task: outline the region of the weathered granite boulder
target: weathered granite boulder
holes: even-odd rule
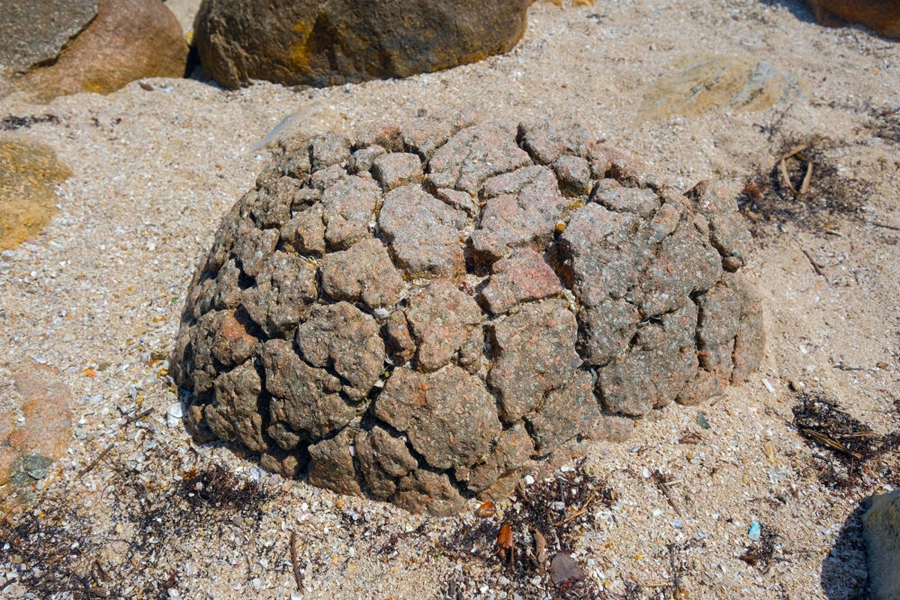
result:
[[[860,24],[886,37],[900,39],[900,4],[895,0],[807,0],[814,13],[816,20],[827,27],[838,27],[850,24]]]
[[[751,241],[732,199],[713,184],[701,183],[684,195],[665,185],[650,168],[597,141],[588,129],[567,121],[512,126],[428,117],[362,134],[356,142],[331,134],[308,140],[290,140],[226,217],[193,280],[171,364],[176,382],[192,394],[188,425],[196,439],[231,439],[262,455],[263,465],[289,475],[306,470],[312,483],[345,493],[365,492],[413,510],[452,512],[468,496],[496,497],[508,492],[524,472],[537,470],[549,456],[586,439],[622,439],[634,419],[670,403],[696,404],[747,378],[759,365],[763,349],[763,326],[758,298],[741,273]]]
[[[40,0],[36,1],[10,0],[0,11],[0,65],[9,70],[9,91],[21,90],[41,101],[48,101],[56,96],[80,92],[110,93],[137,79],[152,77],[183,77],[187,63],[188,49],[180,24],[163,2],[143,0]]]
[[[399,78],[474,62],[512,49],[526,28],[526,11],[532,0],[497,0],[490,2],[475,0],[369,0],[365,2],[350,0],[292,0],[275,2],[271,0],[204,0],[195,19],[195,38],[201,61],[207,73],[220,84],[231,89],[247,85],[251,79],[262,79],[289,85],[303,84],[325,86],[383,78]]]
[[[900,598],[900,489],[896,489],[891,492],[873,496],[869,501],[869,508],[862,516],[869,574],[869,584],[872,600],[886,600]]]

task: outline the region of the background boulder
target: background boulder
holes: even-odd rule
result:
[[[449,0],[442,2],[423,0],[373,0],[365,2],[346,0],[323,2],[312,0],[270,1],[204,0],[195,20],[195,38],[201,61],[208,74],[221,85],[233,89],[249,84],[250,79],[263,79],[288,85],[304,84],[324,86],[382,78],[397,78],[444,69],[484,59],[488,56],[511,50],[526,28],[526,11],[531,0],[504,0],[486,3],[475,0]]]
[[[161,1],[133,0],[104,0],[75,3],[80,9],[73,7],[58,11],[54,0],[42,0],[32,3],[14,2],[14,9],[7,18],[12,36],[0,43],[0,61],[13,72],[9,91],[20,90],[35,96],[37,100],[48,101],[56,96],[79,92],[110,93],[135,80],[150,77],[183,77],[187,63],[188,49],[181,26],[170,10]],[[39,25],[36,29],[29,26],[29,19],[35,19]],[[63,18],[53,18],[54,14],[62,14]]]
[[[896,489],[891,492],[871,497],[869,509],[863,516],[869,573],[870,589],[873,600],[886,600],[900,598],[900,489]]]
[[[838,27],[850,24],[860,24],[884,36],[900,40],[900,4],[895,0],[807,0],[818,22],[829,27]]]

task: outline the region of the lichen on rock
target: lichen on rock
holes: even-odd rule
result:
[[[365,493],[418,512],[453,513],[468,496],[496,498],[512,489],[517,478],[582,440],[621,440],[630,421],[673,402],[694,405],[747,378],[761,362],[764,336],[760,299],[740,271],[747,259],[749,239],[732,198],[714,184],[702,183],[684,194],[666,185],[654,171],[622,152],[599,143],[587,127],[565,120],[518,125],[473,122],[467,115],[441,120],[428,116],[362,133],[355,142],[333,134],[309,140],[288,140],[248,194],[226,216],[210,252],[194,276],[171,363],[174,379],[192,395],[187,425],[198,440],[220,437],[260,453],[262,465],[290,477],[306,471],[311,483],[343,493]]]

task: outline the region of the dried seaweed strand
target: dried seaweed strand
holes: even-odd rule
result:
[[[810,429],[800,428],[800,432],[812,438],[825,446],[846,454],[855,459],[859,460],[863,457],[857,453],[852,451],[842,444],[834,439]]]

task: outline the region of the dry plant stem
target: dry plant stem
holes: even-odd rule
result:
[[[123,428],[127,427],[127,426],[140,420],[145,417],[150,415],[154,410],[152,407],[134,415],[128,417],[124,423]]]
[[[554,524],[555,527],[566,523],[586,513],[587,509],[590,504],[597,496],[596,492],[592,492],[588,499],[585,503],[580,509],[568,516],[562,520],[555,523]]]
[[[290,555],[293,575],[299,592],[304,592],[303,575],[299,563],[300,540],[295,531],[292,531],[290,538]]]
[[[800,431],[804,434],[814,439],[820,443],[826,446],[843,453],[853,458],[858,460],[863,457],[859,454],[852,451],[842,444],[831,438],[815,431],[808,429],[801,428]]]
[[[803,180],[801,186],[799,193],[800,196],[806,195],[809,190],[810,183],[813,170],[813,161],[807,161],[807,170]]]
[[[869,224],[878,227],[887,229],[895,231],[900,231],[900,226],[896,226],[880,222],[871,221],[867,223]]]
[[[92,470],[98,465],[100,461],[104,459],[115,446],[115,444],[110,444],[107,448],[102,451],[94,460],[80,471],[79,471],[75,479],[79,479]]]
[[[822,268],[814,259],[808,251],[798,244],[798,246],[803,254],[805,255],[813,268],[818,275],[826,279],[827,282],[827,277]]]
[[[786,159],[798,154],[810,147],[809,142],[796,146],[782,156],[778,162],[779,169],[785,183],[794,195],[799,197],[804,195],[808,192],[812,174],[813,166],[812,161],[807,160],[807,169],[799,191],[791,183],[787,170],[786,163]]]
[[[684,516],[680,508],[679,503],[672,492],[671,487],[672,481],[664,479],[661,473],[658,470],[655,474],[654,481],[666,497],[668,503],[678,516],[683,518]]]
[[[302,577],[302,572],[298,561],[299,545],[299,538],[294,531],[292,531],[290,541],[290,552],[293,575],[299,591],[303,592],[304,588]]]

